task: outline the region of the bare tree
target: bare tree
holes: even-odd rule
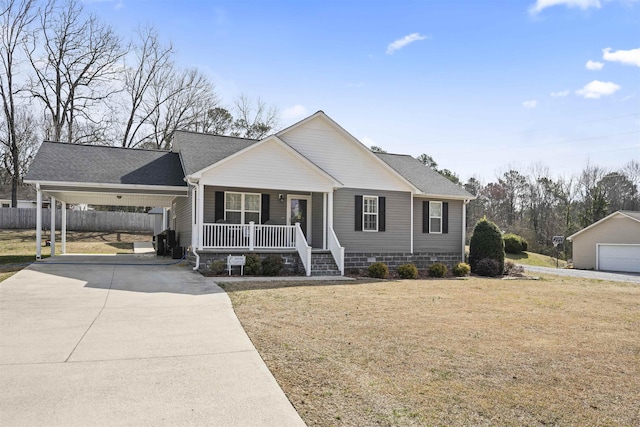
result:
[[[156,77],[151,89],[152,95],[150,106],[154,111],[148,116],[153,129],[152,136],[148,138],[143,146],[147,147],[151,146],[157,149],[168,149],[174,132],[178,129],[194,129],[199,118],[203,116],[210,107],[218,103],[213,84],[209,78],[196,69],[188,69],[180,70],[173,67],[169,67]]]
[[[235,102],[235,108],[236,118],[233,125],[232,135],[246,138],[257,139],[261,139],[278,126],[278,110],[274,107],[269,107],[258,98],[255,102],[245,95],[240,95]]]
[[[0,73],[0,94],[4,116],[2,130],[0,134],[0,140],[3,145],[2,161],[8,174],[11,178],[12,191],[11,196],[11,203],[13,207],[17,207],[17,189],[21,179],[21,157],[24,158],[23,149],[26,144],[25,140],[29,139],[28,133],[32,128],[23,129],[21,125],[25,124],[21,119],[20,107],[16,103],[16,96],[19,89],[15,81],[20,51],[27,41],[29,26],[35,18],[33,0],[5,0],[1,2],[0,19],[0,42],[2,47],[0,57],[0,65],[2,69]]]
[[[167,99],[153,98],[154,84],[161,82],[160,76],[167,76],[167,70],[173,67],[171,60],[172,50],[171,45],[161,45],[157,31],[152,27],[140,28],[136,33],[139,40],[134,44],[132,51],[134,57],[132,65],[128,67],[125,60],[124,85],[124,97],[129,105],[126,112],[125,125],[121,138],[121,146],[126,147],[135,147],[155,134],[150,124],[150,119]],[[168,98],[174,94],[165,94]]]
[[[78,142],[83,139],[88,140],[92,135],[80,134],[76,135],[75,131],[79,129],[79,122],[92,123],[84,129],[97,130],[107,112],[103,102],[117,90],[111,82],[120,72],[117,65],[125,53],[120,40],[112,28],[100,22],[96,16],[83,14],[83,6],[76,0],[67,0],[60,5],[54,0],[50,0],[40,14],[40,23],[37,33],[42,39],[34,42],[29,52],[29,56],[35,76],[32,81],[31,88],[32,95],[43,103],[52,134],[46,137],[58,141]],[[38,50],[36,46],[43,46],[43,51]]]

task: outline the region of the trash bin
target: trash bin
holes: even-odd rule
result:
[[[157,245],[157,255],[160,256],[164,256],[166,253],[166,235],[164,234],[158,234],[156,239]]]
[[[181,259],[183,255],[183,247],[178,246],[174,246],[172,250],[172,259]]]

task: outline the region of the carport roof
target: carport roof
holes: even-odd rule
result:
[[[56,182],[156,186],[185,187],[184,175],[178,153],[164,151],[131,149],[44,141],[33,161],[25,178],[25,182]]]

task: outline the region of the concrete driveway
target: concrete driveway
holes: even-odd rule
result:
[[[569,269],[533,266],[519,264],[524,268],[526,273],[550,274],[562,276],[611,281],[622,282],[636,283],[640,284],[640,274],[634,273],[625,273],[585,270]]]
[[[268,370],[236,318],[227,295],[217,286],[188,267],[156,265],[154,260],[120,256],[62,256],[35,264],[0,283],[0,422],[3,426],[44,425],[84,426],[108,425],[300,426],[304,424]],[[129,263],[138,265],[110,265],[116,263]]]

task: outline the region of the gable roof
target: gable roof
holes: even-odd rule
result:
[[[458,199],[476,199],[473,195],[429,167],[424,165],[416,159],[408,155],[383,153],[374,153],[396,171],[412,183],[427,196],[434,196]]]
[[[260,140],[233,137],[186,131],[176,131],[174,134],[174,150],[178,150],[181,157],[185,175],[187,176],[192,175],[252,145],[256,144]]]
[[[166,151],[146,150],[101,146],[75,144],[44,141],[34,159],[24,180],[26,182],[58,182],[141,185],[162,186],[187,186],[178,154]]]
[[[640,223],[640,211],[630,211],[620,210],[613,213],[592,224],[573,234],[566,239],[572,241],[575,237],[584,232],[591,229],[600,224],[616,216],[622,216],[630,219],[639,223]]]
[[[37,199],[36,191],[34,187],[29,185],[19,185],[17,189],[17,199],[20,201],[33,201]],[[11,200],[12,188],[11,184],[6,184],[0,185],[0,200]]]

